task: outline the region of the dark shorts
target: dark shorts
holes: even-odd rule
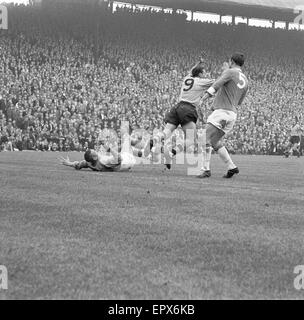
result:
[[[165,117],[165,123],[173,124],[174,125],[178,127],[179,125],[183,126],[191,122],[197,123],[198,117],[198,115],[195,106],[189,103],[184,102],[180,102],[167,113]]]
[[[298,136],[292,136],[290,139],[290,143],[292,144],[296,144],[300,143],[300,137]]]

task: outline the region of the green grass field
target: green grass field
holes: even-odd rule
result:
[[[101,174],[88,171],[75,171],[57,164],[58,153],[0,153],[0,265],[6,265],[9,273],[9,290],[0,292],[0,299],[284,299],[304,299],[304,292],[294,290],[294,266],[304,264],[304,160],[295,158],[240,156],[234,157],[242,173],[233,180],[222,180],[225,169],[218,159],[214,156],[212,180],[202,181],[187,175],[186,166],[177,166],[170,172],[162,172],[162,166],[138,166],[130,173],[107,173]],[[76,160],[82,157],[79,153],[70,153],[71,159]]]

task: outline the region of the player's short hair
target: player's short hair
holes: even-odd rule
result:
[[[202,63],[200,63],[192,70],[192,74],[191,74],[194,78],[199,76],[200,73],[204,73],[204,67]]]
[[[240,53],[236,53],[232,55],[231,60],[236,64],[241,67],[243,66],[245,62],[245,58],[244,54]]]
[[[84,157],[85,161],[91,163],[94,161],[91,150],[89,149],[85,152]]]

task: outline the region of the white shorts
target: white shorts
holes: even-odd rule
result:
[[[213,112],[209,117],[207,121],[207,123],[211,124],[222,131],[226,134],[230,132],[232,130],[237,119],[237,115],[235,112],[223,109],[218,109]]]
[[[125,153],[121,153],[122,162],[121,163],[120,170],[118,171],[129,171],[133,168],[136,163],[136,160],[133,154],[124,152]]]

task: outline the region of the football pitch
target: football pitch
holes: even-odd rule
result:
[[[171,172],[163,171],[161,165],[139,165],[129,173],[96,173],[88,171],[76,171],[58,164],[59,153],[0,153],[0,264],[8,268],[8,290],[0,292],[0,299],[304,299],[304,291],[297,291],[294,287],[294,267],[304,264],[304,159],[263,156],[233,156],[242,173],[232,180],[221,179],[226,170],[217,157],[213,156],[213,178],[202,181],[187,175],[186,165],[175,166]],[[76,153],[70,153],[71,160],[80,160],[82,156]]]

